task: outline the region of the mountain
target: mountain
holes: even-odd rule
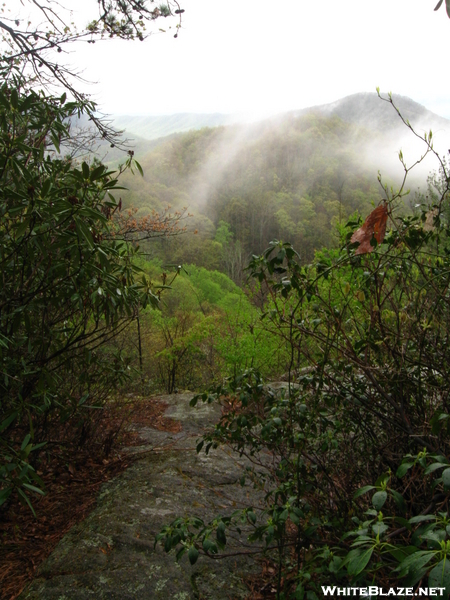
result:
[[[335,226],[357,211],[361,214],[369,213],[373,202],[379,202],[380,192],[375,169],[368,169],[360,157],[372,134],[335,116],[327,117],[314,113],[299,117],[287,117],[274,122],[267,120],[257,123],[195,130],[167,138],[139,160],[145,173],[143,178],[125,173],[121,181],[127,191],[121,193],[124,207],[134,206],[137,210],[137,217],[145,217],[155,211],[162,214],[168,204],[172,214],[186,206],[194,216],[185,221],[189,230],[198,234],[165,240],[159,245],[154,243],[149,250],[169,263],[191,263],[210,268],[225,268],[231,277],[236,277],[237,265],[242,267],[252,253],[261,253],[272,239],[290,240],[300,249],[303,261],[311,260],[315,249],[336,244],[338,237]]]
[[[114,118],[114,126],[121,130],[125,130],[128,135],[135,136],[149,140],[154,140],[162,137],[166,137],[174,133],[182,133],[191,130],[197,130],[206,127],[217,127],[223,125],[229,124],[235,120],[230,115],[217,113],[209,114],[181,113],[181,114],[154,116],[135,116],[119,115]]]
[[[427,147],[423,138],[431,130],[433,134],[432,141],[434,149],[440,156],[447,155],[450,147],[450,120],[435,114],[422,105],[405,96],[393,94],[392,99],[405,121],[409,121],[418,137],[410,131],[390,102],[381,100],[377,93],[357,93],[327,104],[291,112],[291,118],[300,118],[311,113],[329,118],[336,117],[360,129],[371,133],[370,139],[362,150],[361,158],[368,167],[381,171],[382,175],[398,185],[404,175],[404,167],[398,158],[400,149],[407,166],[410,167],[422,157],[424,157],[408,177],[410,185],[413,189],[421,184],[420,180],[425,181],[428,173],[438,168],[436,160],[431,154],[425,157]],[[388,98],[388,94],[382,94],[382,98]]]
[[[314,106],[279,114],[268,119],[260,120],[273,122],[288,117],[302,116],[309,113],[318,113],[324,116],[336,116],[346,122],[354,124],[367,129],[385,133],[392,133],[405,128],[396,112],[390,104],[381,100],[376,93],[367,92],[350,95],[328,104]],[[120,130],[125,130],[126,134],[140,142],[144,140],[154,140],[177,133],[182,133],[192,130],[197,130],[207,127],[215,127],[249,121],[248,115],[235,115],[219,113],[206,114],[186,113],[156,116],[146,115],[133,116],[119,115],[112,117],[115,127]],[[405,96],[394,94],[393,100],[403,116],[418,130],[424,129],[428,132],[430,128],[435,132],[444,132],[450,135],[450,121],[430,111],[424,106]]]
[[[331,103],[294,111],[294,114],[301,115],[311,112],[317,112],[325,116],[337,116],[344,121],[366,128],[386,133],[394,132],[405,127],[398,115],[389,102],[382,101],[375,92],[373,93],[359,93],[348,96]],[[393,94],[392,98],[404,118],[409,120],[412,126],[418,129],[433,130],[433,133],[444,131],[448,136],[450,132],[450,121],[430,111],[420,104],[405,96]],[[387,98],[387,94],[382,95]]]
[[[435,156],[429,155],[409,173],[410,168],[428,150],[424,140],[412,135],[389,102],[384,102],[375,94],[355,94],[330,104],[282,114],[251,123],[209,127],[214,121],[217,125],[227,115],[178,115],[163,117],[135,117],[115,121],[115,125],[127,129],[125,135],[131,138],[130,125],[138,128],[142,137],[156,131],[156,122],[160,131],[171,135],[146,142],[154,147],[139,158],[145,177],[133,177],[126,172],[121,180],[127,190],[122,193],[124,207],[136,207],[138,218],[167,210],[183,213],[186,206],[193,215],[185,222],[189,230],[199,235],[182,236],[152,244],[150,251],[166,262],[177,264],[190,263],[209,268],[226,268],[230,277],[235,277],[236,264],[244,265],[251,254],[262,252],[273,238],[292,241],[305,261],[311,260],[315,250],[340,243],[336,227],[357,213],[364,217],[385,197],[376,176],[380,172],[383,185],[397,189],[402,185],[406,164],[411,197],[405,197],[405,211],[416,202],[415,189],[426,190],[428,174],[439,166]],[[394,100],[405,119],[409,119],[420,135],[432,128],[436,147],[448,138],[450,122],[408,98],[394,95]],[[178,134],[172,131],[183,127],[191,129]],[[404,162],[399,161],[399,149]]]

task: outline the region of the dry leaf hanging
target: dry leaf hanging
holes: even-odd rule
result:
[[[435,229],[435,222],[436,218],[439,214],[439,208],[435,208],[426,213],[426,220],[423,226],[423,230],[426,231],[434,231]]]
[[[383,204],[374,209],[367,217],[364,223],[351,237],[351,243],[360,243],[355,252],[356,255],[372,252],[375,247],[370,244],[373,236],[379,245],[384,239],[388,214],[388,208],[386,203]]]

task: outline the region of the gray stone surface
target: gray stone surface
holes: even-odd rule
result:
[[[186,555],[177,564],[173,553],[167,554],[159,547],[154,548],[154,536],[177,516],[197,515],[206,521],[217,514],[227,515],[237,508],[250,504],[256,505],[261,498],[251,486],[241,486],[239,482],[245,463],[225,447],[212,451],[208,456],[196,453],[196,441],[203,430],[215,423],[219,415],[217,406],[203,404],[193,409],[189,406],[190,394],[160,397],[169,405],[165,415],[182,422],[182,431],[175,434],[158,431],[148,427],[140,427],[140,435],[147,445],[131,450],[143,453],[126,471],[102,487],[95,509],[85,520],[70,530],[38,571],[37,577],[21,595],[20,600],[88,600],[139,600],[244,599],[248,593],[242,578],[248,573],[258,571],[258,564],[247,556],[237,556],[215,561],[202,556],[194,566],[190,565]],[[229,539],[230,549],[243,551],[246,537],[244,531],[241,539]]]

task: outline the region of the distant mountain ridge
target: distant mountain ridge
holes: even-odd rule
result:
[[[388,103],[381,100],[376,93],[362,92],[345,97],[331,103],[320,105],[283,113],[262,121],[282,119],[286,116],[300,116],[313,112],[328,116],[337,116],[344,121],[383,133],[392,133],[404,127],[398,115]],[[135,136],[149,140],[154,140],[178,133],[183,133],[208,127],[212,128],[242,122],[246,120],[238,115],[218,113],[206,114],[184,113],[170,115],[150,116],[135,116],[119,115],[114,118],[114,126],[118,129],[125,130],[127,136]],[[411,122],[419,131],[432,129],[434,133],[443,131],[450,136],[450,120],[431,112],[427,108],[408,97],[393,94],[393,99],[403,116]]]
[[[200,129],[204,127],[210,127],[212,128],[232,123],[233,120],[231,115],[217,113],[209,114],[179,113],[179,114],[156,116],[134,116],[120,115],[114,118],[114,126],[121,130],[125,130],[128,134],[135,135],[148,140],[154,140],[159,138],[166,137],[174,133],[183,133],[192,130]]]

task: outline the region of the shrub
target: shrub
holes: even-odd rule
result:
[[[21,77],[17,75],[7,78],[0,89],[0,258],[1,272],[0,301],[0,434],[0,506],[16,490],[21,500],[29,504],[28,492],[42,493],[42,484],[31,459],[44,445],[56,423],[77,422],[80,436],[86,433],[90,411],[101,406],[111,389],[126,378],[127,368],[117,353],[100,349],[134,319],[138,305],[157,304],[157,298],[151,294],[146,281],[137,282],[132,248],[121,240],[111,216],[121,208],[112,193],[118,186],[117,174],[95,161],[91,165],[59,154],[70,135],[69,119],[85,110],[84,104],[67,102],[65,94],[60,98],[49,97],[28,89]],[[80,439],[66,442],[80,443]]]

